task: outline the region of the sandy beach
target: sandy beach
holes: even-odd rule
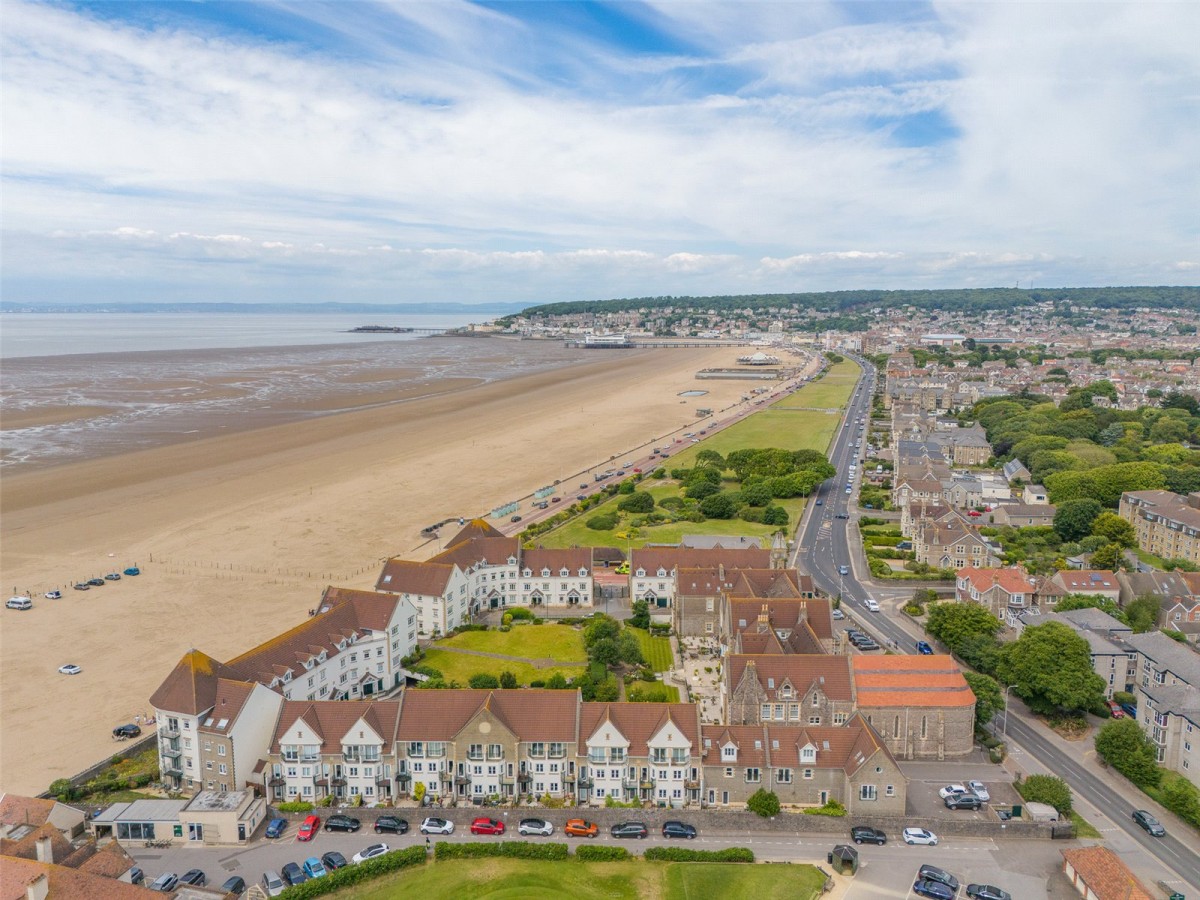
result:
[[[430,396],[405,402],[12,475],[0,482],[0,565],[7,590],[33,591],[36,607],[0,616],[0,789],[34,793],[112,753],[111,727],[148,711],[148,697],[185,651],[194,646],[224,660],[303,620],[326,584],[371,588],[381,560],[394,555],[423,559],[438,550],[419,535],[421,527],[448,516],[477,516],[545,485],[596,466],[609,467],[610,457],[696,421],[696,408],[735,405],[754,383],[694,379],[699,368],[734,366],[738,348],[580,353],[582,361],[567,368],[481,385],[464,380]],[[70,582],[138,564],[144,574],[82,593],[69,589]],[[84,667],[81,676],[60,676],[55,669],[68,661]],[[37,599],[50,588],[64,588],[62,600]],[[680,398],[681,391],[708,390],[705,396]]]

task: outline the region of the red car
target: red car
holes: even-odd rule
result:
[[[1117,719],[1124,718],[1126,715],[1123,709],[1113,700],[1107,700],[1106,703],[1113,719]]]
[[[320,828],[321,820],[319,816],[315,815],[310,815],[304,821],[300,827],[297,836],[298,840],[304,842],[310,841]]]
[[[470,826],[470,832],[473,834],[490,834],[501,835],[505,833],[505,826],[503,822],[493,819],[485,817],[481,817],[473,820]]]

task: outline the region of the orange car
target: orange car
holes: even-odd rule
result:
[[[567,821],[564,827],[564,833],[569,836],[575,836],[593,838],[597,836],[599,827],[595,824],[582,819],[572,819]]]

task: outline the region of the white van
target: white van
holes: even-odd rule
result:
[[[32,609],[33,605],[31,599],[27,596],[14,596],[6,602],[7,609],[26,610]]]

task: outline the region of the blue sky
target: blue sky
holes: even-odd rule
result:
[[[537,302],[647,295],[1009,285],[1197,284],[1200,278],[1200,3],[559,3],[555,2],[39,3],[6,0],[2,35],[2,282],[5,302],[100,302],[116,300]]]

